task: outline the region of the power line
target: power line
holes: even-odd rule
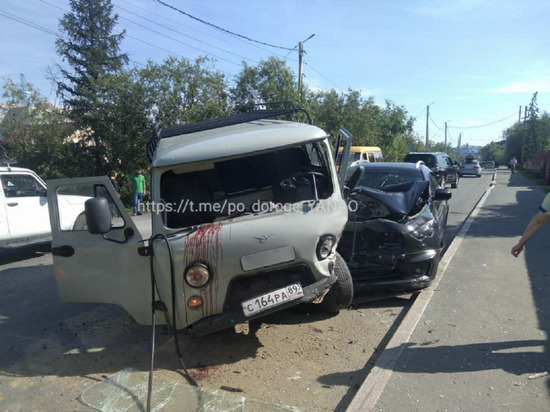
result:
[[[228,38],[223,38],[215,36],[210,33],[203,32],[194,27],[188,26],[180,22],[158,14],[139,6],[134,4],[127,0],[117,0],[131,5],[134,9],[138,9],[143,11],[150,15],[158,17],[165,21],[171,22],[178,25],[178,27],[185,27],[195,32],[203,34],[212,37],[217,40],[230,43],[230,44],[237,45],[237,42],[228,41]],[[230,38],[233,40],[238,40],[241,44],[237,47],[241,47],[251,50],[260,50],[268,53],[273,54],[285,59],[289,55],[284,56],[261,47],[259,45],[251,43],[243,39],[239,38],[234,38],[232,35]],[[166,26],[166,24],[159,24],[168,30],[175,31],[175,30],[171,28]],[[125,10],[125,9],[117,5],[114,5],[118,8]],[[138,14],[134,14],[140,17],[146,19],[146,18]],[[298,61],[295,59],[288,59],[294,61]],[[296,50],[296,46],[293,50]]]
[[[198,51],[202,53],[208,54],[216,58],[235,65],[239,66],[239,64],[231,61],[224,58],[211,53],[209,53],[203,50],[184,42],[164,34],[158,31],[152,29],[123,17],[120,18],[123,19],[152,32],[169,39],[177,42]],[[132,37],[134,40],[138,40],[136,38]],[[235,56],[243,58],[237,55]],[[127,36],[130,37],[132,36]]]
[[[429,117],[432,123],[438,130],[442,130],[442,128],[437,125],[430,114]]]
[[[166,35],[141,24],[121,16],[120,18],[152,32],[185,45],[199,51],[204,53],[209,54],[219,59],[223,60],[232,64],[241,65],[227,60],[203,50],[197,48],[193,46]],[[257,64],[259,62],[245,57],[232,52],[221,48],[198,39],[181,32],[174,29],[168,28],[169,30],[210,47],[214,48],[242,59],[250,61]],[[141,18],[156,25],[166,28],[166,26],[119,6],[115,6],[126,12]]]
[[[316,83],[304,74],[304,76],[303,74],[304,78],[308,81],[308,83],[314,84],[313,85],[319,89],[324,89]]]
[[[117,5],[115,6],[126,12],[141,18],[149,22],[163,27],[169,30],[198,42],[249,61],[257,64],[257,61],[245,57],[208,43],[171,28],[167,28],[166,26],[124,8]],[[127,18],[120,16],[120,18],[138,26],[169,39],[177,42],[218,59],[234,65],[239,66],[239,64],[226,59],[169,36],[144,25]],[[32,22],[13,15],[9,15],[4,12],[0,12],[0,16],[7,18],[45,32],[58,38],[62,38],[60,34]],[[190,17],[221,30],[229,34],[237,36],[243,39],[272,47],[280,48],[291,52],[296,50],[296,46],[292,49],[268,44],[250,39],[246,37],[220,28],[214,25],[189,15]],[[156,45],[152,43],[127,34],[126,36],[129,38],[172,55],[187,58],[187,57]],[[342,91],[344,88],[327,77],[313,67],[309,63],[304,62],[308,67],[326,80],[333,84]],[[69,12],[63,8],[44,0],[40,1],[65,13]],[[187,16],[188,14],[165,3],[159,0],[154,0]],[[133,60],[129,60],[141,66],[147,66],[144,64]],[[319,87],[309,77],[308,81]],[[219,70],[230,77],[232,74]],[[127,0],[120,0],[127,3]],[[262,50],[260,47],[252,45]],[[145,11],[145,9],[139,8]]]
[[[163,5],[188,17],[198,21],[204,24],[215,28],[221,31],[231,35],[239,37],[252,42],[275,48],[291,51],[293,49],[286,47],[274,45],[253,39],[246,36],[235,33],[211,23],[194,16],[182,10],[168,4],[160,0],[153,0]]]
[[[193,46],[170,37],[163,34],[133,21],[124,17],[120,16],[120,18],[130,22],[160,35],[163,36],[192,48],[202,53],[205,53],[224,61],[239,66],[239,64],[235,63],[223,58],[207,52],[203,50],[197,48]],[[172,56],[176,56],[187,59],[187,57],[178,53],[176,53],[154,44],[140,39],[129,34],[127,34],[126,37],[147,45],[167,53]],[[44,0],[39,0],[42,2],[58,9],[65,13],[68,13],[68,11],[56,5],[50,3]],[[132,62],[137,63],[141,66],[145,68],[146,64],[141,63],[131,60]],[[223,73],[229,76],[233,75],[232,74],[219,70]]]
[[[326,80],[335,85],[340,91],[344,91],[345,89],[325,76],[306,62],[303,63],[306,65],[315,72],[321,76]]]
[[[46,33],[54,36],[59,38],[59,35],[55,32],[51,30],[24,19],[17,16],[11,15],[9,15],[4,12],[0,12],[0,15],[12,20],[26,25],[42,31]]]
[[[501,122],[510,118],[513,117],[517,116],[517,113],[513,113],[499,120],[489,123],[481,125],[471,126],[448,126],[448,128],[461,129],[473,129],[480,128],[492,125]]]

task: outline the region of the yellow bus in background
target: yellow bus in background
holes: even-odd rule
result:
[[[349,163],[353,163],[360,160],[371,162],[383,162],[384,160],[382,152],[379,147],[369,146],[352,146],[350,152]],[[340,153],[342,150],[340,148]]]

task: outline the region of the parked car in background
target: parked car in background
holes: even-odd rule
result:
[[[468,158],[462,162],[459,166],[459,175],[460,177],[468,175],[472,175],[478,177],[482,177],[482,168],[478,160],[474,158]]]
[[[445,232],[449,208],[448,201],[451,197],[451,192],[439,186],[435,175],[425,164],[403,163],[374,163],[361,162],[347,170],[350,177],[360,166],[366,170],[352,192],[349,203],[349,217],[338,248],[339,253],[344,257],[350,269],[356,294],[364,291],[383,288],[402,289],[420,289],[429,286],[436,274],[441,253],[445,245]]]
[[[0,167],[0,179],[1,183],[0,198],[0,246],[19,246],[32,243],[46,242],[51,240],[51,231],[46,186],[45,182],[35,173],[29,169],[7,166]],[[60,223],[62,229],[66,230],[74,227],[85,226],[84,203],[88,197],[74,196],[70,194],[64,194],[60,200],[58,207],[62,209],[64,218]]]
[[[485,170],[493,170],[497,167],[496,166],[494,161],[482,161],[484,162],[480,162],[480,166]]]
[[[442,152],[412,152],[405,156],[404,161],[414,163],[421,161],[429,168],[432,170],[437,178],[439,185],[444,188],[448,182],[451,186],[451,188],[457,188],[458,186],[459,178],[458,167],[456,163],[451,160],[450,156]]]

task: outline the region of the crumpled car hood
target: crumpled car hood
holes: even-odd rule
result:
[[[390,214],[409,215],[418,203],[418,199],[426,189],[429,183],[428,181],[417,181],[415,182],[409,182],[402,184],[387,186],[380,190],[370,188],[363,186],[356,187],[354,191],[358,200],[362,200],[366,197],[373,199],[385,205]],[[378,218],[382,216],[373,216],[373,218]]]

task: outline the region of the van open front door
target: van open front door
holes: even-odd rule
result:
[[[341,190],[344,191],[346,176],[349,164],[349,160],[352,143],[352,136],[350,132],[343,128],[339,130],[337,138],[335,154],[335,161],[338,172],[338,177]]]
[[[47,181],[47,189],[52,238],[52,251],[55,274],[60,300],[66,302],[78,302],[109,303],[121,306],[140,324],[151,324],[151,282],[149,258],[138,255],[138,248],[144,245],[142,237],[117,195],[107,176],[93,177],[53,180]],[[111,226],[104,235],[91,234],[88,229],[84,211],[86,201],[92,198],[104,198],[108,203],[111,216]],[[81,205],[81,212],[74,216],[74,205]]]

